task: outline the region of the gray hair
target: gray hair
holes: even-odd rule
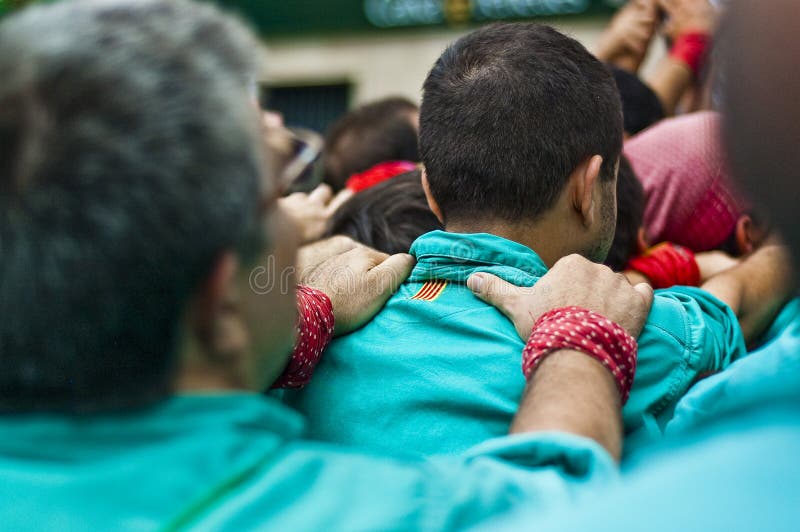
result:
[[[77,0],[30,8],[0,22],[0,374],[0,408],[8,410],[33,409],[91,410],[138,404],[164,395],[171,384],[179,317],[187,301],[220,253],[227,249],[255,249],[263,234],[259,222],[260,199],[273,184],[264,180],[263,146],[255,110],[248,100],[248,81],[255,76],[260,53],[257,41],[242,24],[207,5],[181,0]]]

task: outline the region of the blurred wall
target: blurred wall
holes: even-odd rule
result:
[[[351,83],[350,105],[356,105],[392,94],[403,95],[415,101],[420,100],[422,83],[433,63],[448,44],[470,30],[412,31],[405,33],[388,32],[386,36],[343,36],[294,39],[265,39],[269,51],[266,84],[298,86],[347,82]],[[607,21],[607,17],[553,22],[556,27],[578,39],[592,51]],[[653,48],[644,69],[645,74],[664,53],[664,46],[658,41]]]

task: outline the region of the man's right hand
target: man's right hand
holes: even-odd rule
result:
[[[553,309],[568,306],[578,306],[599,313],[623,327],[634,337],[638,337],[648,316],[653,299],[653,289],[644,283],[633,286],[623,275],[612,272],[608,267],[591,262],[577,254],[561,258],[533,287],[518,287],[487,273],[475,273],[468,280],[468,286],[480,299],[496,307],[513,322],[520,337],[526,342],[536,320],[543,314]]]

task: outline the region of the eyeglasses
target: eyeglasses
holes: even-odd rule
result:
[[[268,158],[271,163],[271,174],[277,177],[277,191],[279,196],[298,191],[307,192],[317,186],[322,178],[322,171],[317,163],[320,159],[324,144],[323,137],[313,131],[299,128],[285,128],[278,117],[265,112],[263,121],[265,145],[268,151]]]
[[[307,191],[316,186],[321,180],[321,173],[315,164],[320,160],[324,144],[323,138],[314,131],[300,128],[287,128],[286,131],[290,145],[289,151],[290,155],[283,167],[279,177],[279,186],[284,192]]]

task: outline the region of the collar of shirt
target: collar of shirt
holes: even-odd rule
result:
[[[120,448],[138,445],[156,444],[163,441],[191,437],[200,441],[206,438],[248,438],[254,434],[268,436],[261,441],[269,447],[276,446],[285,441],[299,437],[304,429],[304,422],[300,416],[282,405],[274,399],[256,394],[244,393],[192,394],[175,396],[154,406],[129,411],[92,415],[20,414],[0,415],[0,430],[5,436],[0,443],[0,453],[22,453],[26,456],[57,460],[72,460],[93,459],[99,455],[116,453]]]
[[[432,279],[439,279],[453,282],[464,283],[471,274],[478,272],[488,272],[518,286],[531,286],[543,275],[547,272],[547,267],[535,252],[522,244],[494,235],[483,233],[466,234],[441,231],[437,230],[421,236],[413,244],[409,253],[417,258],[417,264],[408,280],[412,282],[422,282]]]

